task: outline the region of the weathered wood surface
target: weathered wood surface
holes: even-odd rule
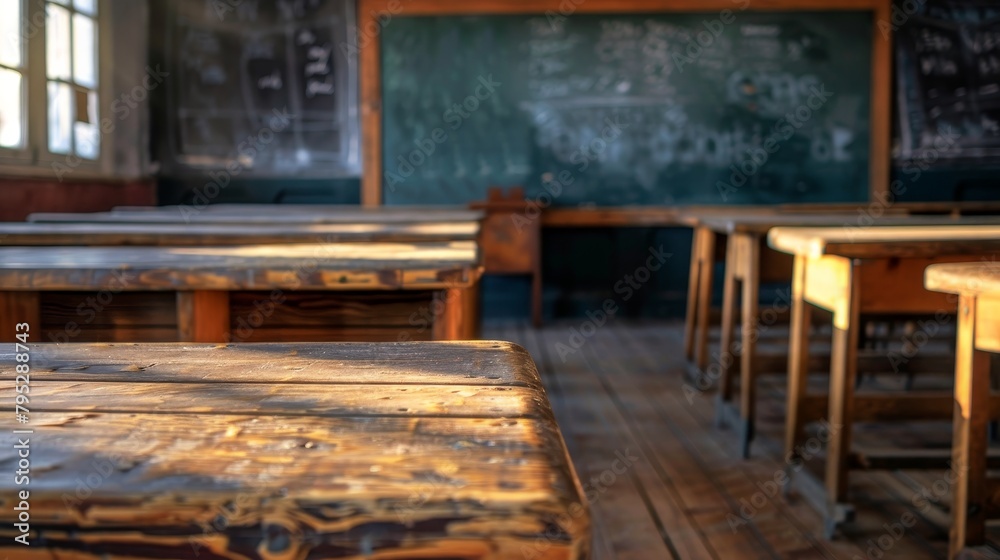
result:
[[[786,281],[792,278],[792,256],[761,246],[765,234],[773,227],[828,227],[851,231],[859,229],[862,222],[867,227],[917,227],[988,225],[1000,226],[1000,216],[967,217],[948,215],[929,215],[887,214],[867,222],[860,213],[774,212],[758,212],[743,214],[734,211],[713,216],[708,214],[700,216],[695,235],[703,238],[718,234],[729,238],[725,271],[720,356],[740,355],[740,360],[731,360],[729,366],[721,368],[720,391],[717,405],[720,422],[727,416],[722,408],[730,402],[733,391],[735,362],[739,362],[741,403],[739,409],[741,416],[739,430],[745,455],[749,453],[754,430],[755,376],[757,366],[755,325],[761,321],[757,311],[759,283],[770,281]],[[874,301],[863,301],[868,311],[894,311],[886,305],[883,290],[869,290],[862,296]],[[741,310],[743,326],[742,352],[734,352],[733,335],[736,309]],[[909,285],[904,278],[896,287],[897,291],[911,286],[919,293],[925,293],[919,283],[914,282],[911,274]],[[698,371],[705,372],[707,365],[707,351],[701,350],[695,363]],[[699,306],[707,308],[711,295],[710,285],[701,291]],[[702,349],[707,345],[707,331],[699,331],[695,344]],[[885,278],[899,273],[900,267],[891,264]],[[745,294],[737,300],[736,284],[742,284]],[[884,358],[881,369],[890,365]],[[692,261],[692,271],[697,264]],[[907,270],[915,267],[904,265]]]
[[[955,297],[927,290],[924,285],[925,269],[934,264],[992,260],[1000,246],[1000,225],[944,226],[895,226],[860,228],[774,228],[769,235],[770,247],[796,255],[797,278],[793,290],[792,307],[802,309],[814,305],[833,313],[833,339],[826,420],[840,429],[831,434],[826,449],[826,475],[825,494],[820,501],[826,509],[828,536],[841,524],[851,519],[854,509],[849,500],[849,470],[861,466],[853,461],[853,425],[858,416],[859,399],[855,396],[858,374],[858,340],[860,336],[862,314],[931,314],[939,321],[959,310]],[[790,346],[794,357],[789,362],[789,387],[786,421],[786,452],[796,454],[803,439],[803,428],[810,402],[803,388],[807,379],[809,314],[791,331]],[[988,384],[979,399],[988,404]],[[947,398],[933,406],[948,405],[953,399]],[[887,407],[880,413],[892,413],[892,407]],[[934,410],[924,407],[930,419]],[[866,465],[877,468],[891,463]]]
[[[228,224],[124,223],[0,223],[0,246],[92,246],[115,245],[154,246],[160,245],[191,246],[363,242],[445,242],[477,239],[480,229],[479,221],[450,221],[438,223],[356,223],[299,225],[295,224],[262,224],[250,225]]]
[[[36,213],[29,216],[27,222],[39,222],[165,224],[235,224],[239,225],[286,224],[432,224],[478,221],[483,218],[483,213],[460,207],[397,207],[365,208],[357,206],[289,205],[210,205],[204,207],[174,206],[139,208],[129,208],[110,212],[88,213]]]
[[[961,212],[984,210],[964,203],[954,205],[930,203],[898,204],[888,208],[878,207],[873,211],[865,204],[814,204],[763,206],[680,207],[676,211],[676,223],[695,229],[689,285],[685,351],[695,370],[703,374],[708,364],[707,333],[712,293],[712,275],[719,257],[715,248],[726,246],[724,237],[735,235],[764,237],[770,229],[778,227],[837,227],[852,234],[863,227],[884,226],[1000,225],[1000,216],[961,216]],[[791,261],[781,263],[781,256],[766,248],[752,251],[754,258],[767,259],[759,263],[740,262],[747,255],[726,257],[726,275],[731,281],[732,271],[728,270],[730,257],[747,271],[753,265],[767,276],[760,281],[787,281],[791,279]],[[725,311],[731,308],[735,291],[723,291],[732,297],[724,297],[723,319],[732,319]],[[878,212],[879,218],[868,218]]]
[[[532,360],[522,348],[503,342],[458,343],[194,346],[168,345],[40,345],[33,348],[31,427],[31,548],[13,542],[13,476],[0,479],[0,552],[19,557],[92,559],[103,558],[402,558],[507,559],[540,549],[539,559],[575,559],[589,557],[589,518],[583,495]],[[12,469],[16,465],[15,435],[0,434],[0,465]],[[12,415],[12,399],[4,398],[0,409]],[[14,363],[7,351],[0,358]]]
[[[321,290],[434,289],[466,287],[476,282],[481,272],[476,242],[468,241],[446,243],[350,243],[240,246],[236,247],[56,247],[0,248],[0,290],[96,290],[114,288],[120,291],[317,289]]]
[[[977,295],[984,294],[995,294],[1000,295],[1000,262],[996,261],[933,265],[927,268],[925,274],[925,284],[927,289],[949,293]],[[993,319],[1000,320],[1000,318],[993,317]]]
[[[1000,350],[1000,263],[991,260],[977,262],[953,264],[939,264],[928,267],[925,273],[926,289],[959,295],[959,312],[954,393],[952,459],[956,471],[964,475],[956,482],[952,506],[949,558],[958,558],[967,547],[984,544],[987,520],[1000,518],[1000,510],[997,506],[1000,493],[1000,479],[988,477],[988,448],[987,425],[997,409],[991,397],[990,364]]]
[[[823,255],[836,255],[851,258],[933,257],[944,254],[979,254],[991,251],[1000,251],[1000,225],[942,225],[932,227],[920,226],[850,227],[780,227],[769,230],[768,239],[770,247],[784,252],[809,257],[819,257]]]
[[[947,218],[963,221],[978,215],[985,223],[996,223],[1000,216],[1000,204],[955,202],[951,203],[900,203],[888,205],[877,203],[858,203],[785,204],[768,206],[698,206],[678,207],[676,211],[679,223],[691,227],[706,226],[720,233],[739,231],[751,233],[765,233],[770,227],[803,225],[825,226],[830,225],[859,226],[864,225],[890,223],[896,220],[906,221],[909,216],[912,223],[921,223],[925,219],[930,223]]]
[[[758,217],[762,219],[783,214],[800,215],[821,215],[833,213],[844,215],[848,214],[857,215],[858,210],[866,206],[861,203],[832,203],[830,204],[791,204],[759,206],[755,205],[745,205],[695,206],[679,207],[677,211],[679,223],[689,227],[699,227],[709,221],[722,220],[733,218],[739,218]]]
[[[781,227],[838,227],[854,231],[862,228],[890,226],[929,226],[1000,225],[1000,216],[911,215],[903,213],[886,214],[876,218],[869,218],[864,214],[856,212],[843,212],[839,211],[824,213],[812,213],[734,214],[722,216],[703,216],[698,224],[713,231],[726,234],[745,233],[764,235],[772,228]]]

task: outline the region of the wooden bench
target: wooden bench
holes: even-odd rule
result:
[[[798,457],[803,428],[807,422],[824,418],[836,429],[828,434],[825,491],[822,497],[812,496],[814,504],[826,512],[828,536],[832,535],[838,525],[853,518],[853,507],[847,502],[848,474],[851,468],[901,468],[934,464],[933,460],[914,463],[912,454],[902,457],[853,455],[851,443],[852,425],[855,421],[915,419],[927,420],[951,418],[951,395],[877,395],[855,396],[860,315],[867,313],[955,314],[956,303],[943,294],[927,291],[923,284],[924,270],[931,264],[991,259],[1000,249],[1000,226],[969,225],[965,226],[910,226],[858,228],[774,228],[768,235],[770,247],[794,255],[785,450],[788,457]],[[809,353],[808,342],[811,305],[827,310],[833,314],[833,336],[828,395],[806,395]]]
[[[423,242],[476,241],[480,232],[480,222],[475,220],[436,223],[343,223],[298,225],[293,223],[277,224],[260,224],[249,226],[232,223],[221,224],[131,223],[0,223],[0,245],[9,246],[157,246],[204,246],[323,243],[350,242]]]
[[[13,468],[0,482],[0,555],[16,558],[314,558],[585,559],[590,555],[589,509],[531,357],[522,348],[507,342],[462,343],[177,345],[163,344],[31,345],[29,422],[17,426],[33,434],[0,434],[3,462]],[[15,542],[18,501],[12,500],[20,490],[30,491],[30,547]],[[18,486],[13,475],[19,440],[29,439],[30,485]],[[3,413],[14,419],[14,379],[0,388]],[[14,365],[13,339],[6,339],[0,362]]]
[[[949,553],[949,558],[957,558],[965,548],[983,544],[986,520],[1000,519],[1000,478],[987,478],[987,425],[991,417],[990,385],[990,355],[1000,353],[1000,263],[991,261],[966,264],[933,265],[926,270],[925,285],[926,289],[958,295],[958,338],[956,356],[952,456],[952,471],[958,474],[958,480],[954,480]]]
[[[119,341],[131,342],[316,341],[365,341],[448,340],[477,338],[477,288],[482,269],[475,241],[443,243],[349,243],[270,245],[227,247],[32,247],[0,248],[0,336],[5,336],[15,322],[30,321],[47,341],[68,342]]]
[[[742,455],[748,458],[755,425],[756,378],[759,373],[787,371],[787,353],[759,355],[757,351],[758,342],[765,332],[783,319],[790,307],[791,300],[780,293],[772,294],[773,304],[761,314],[759,307],[761,284],[767,282],[791,282],[793,270],[793,256],[767,248],[766,238],[768,231],[776,227],[833,227],[848,231],[861,230],[858,213],[794,213],[726,215],[700,218],[698,229],[705,235],[723,236],[727,238],[721,326],[720,361],[718,368],[717,419],[720,424],[731,415],[726,409],[732,405],[737,371],[739,378],[739,427]],[[913,216],[902,214],[892,214],[875,219],[864,228],[908,225],[926,227],[949,225],[1000,225],[1000,216]],[[882,354],[873,354],[864,358],[867,371],[884,370],[890,365]],[[950,364],[924,356],[913,360],[912,366],[941,367],[950,368]],[[812,366],[829,368],[829,356],[817,356]],[[738,343],[733,340],[736,322],[742,323],[741,337]]]

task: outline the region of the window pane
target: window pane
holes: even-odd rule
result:
[[[21,60],[22,38],[20,32],[21,13],[20,8],[21,0],[0,0],[0,63],[12,67],[21,67]]]
[[[59,6],[49,3],[47,7],[46,30],[46,49],[47,73],[48,77],[69,80],[71,76],[70,41],[70,18],[69,11]]]
[[[0,68],[0,146],[10,148],[21,148],[23,141],[23,125],[21,75],[17,72],[11,70]]]
[[[74,123],[74,131],[76,152],[80,157],[88,159],[97,159],[100,152],[100,137],[98,125],[99,121],[97,96],[96,92],[90,91],[87,95],[87,115],[78,115],[78,121]],[[87,122],[79,122],[84,120]]]
[[[73,52],[74,78],[77,84],[90,88],[96,87],[97,83],[96,68],[96,46],[95,21],[89,17],[79,14],[73,14]]]
[[[79,11],[92,15],[96,15],[97,4],[97,0],[74,0],[74,7]]]
[[[73,101],[72,88],[67,84],[56,82],[48,82],[48,98],[49,102],[48,113],[48,143],[50,153],[69,154],[71,150],[72,101]]]

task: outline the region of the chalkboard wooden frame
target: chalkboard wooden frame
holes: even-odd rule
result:
[[[876,197],[888,191],[891,164],[892,60],[891,0],[564,0],[358,0],[359,57],[360,101],[362,137],[362,176],[361,199],[364,206],[378,206],[382,204],[382,133],[381,40],[378,35],[383,25],[391,25],[392,17],[459,15],[502,15],[573,11],[579,13],[604,13],[613,14],[675,12],[703,12],[738,8],[748,1],[747,10],[763,11],[871,11],[873,15],[873,33],[871,110],[870,171],[871,196]],[[599,214],[606,217],[614,213],[613,208]]]

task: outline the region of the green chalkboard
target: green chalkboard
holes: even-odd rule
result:
[[[459,203],[482,198],[490,185],[524,185],[532,195],[553,191],[557,206],[695,203],[761,203],[865,200],[868,195],[872,37],[872,15],[867,12],[736,12],[629,15],[398,17],[382,30],[383,126],[383,195],[387,204]]]

